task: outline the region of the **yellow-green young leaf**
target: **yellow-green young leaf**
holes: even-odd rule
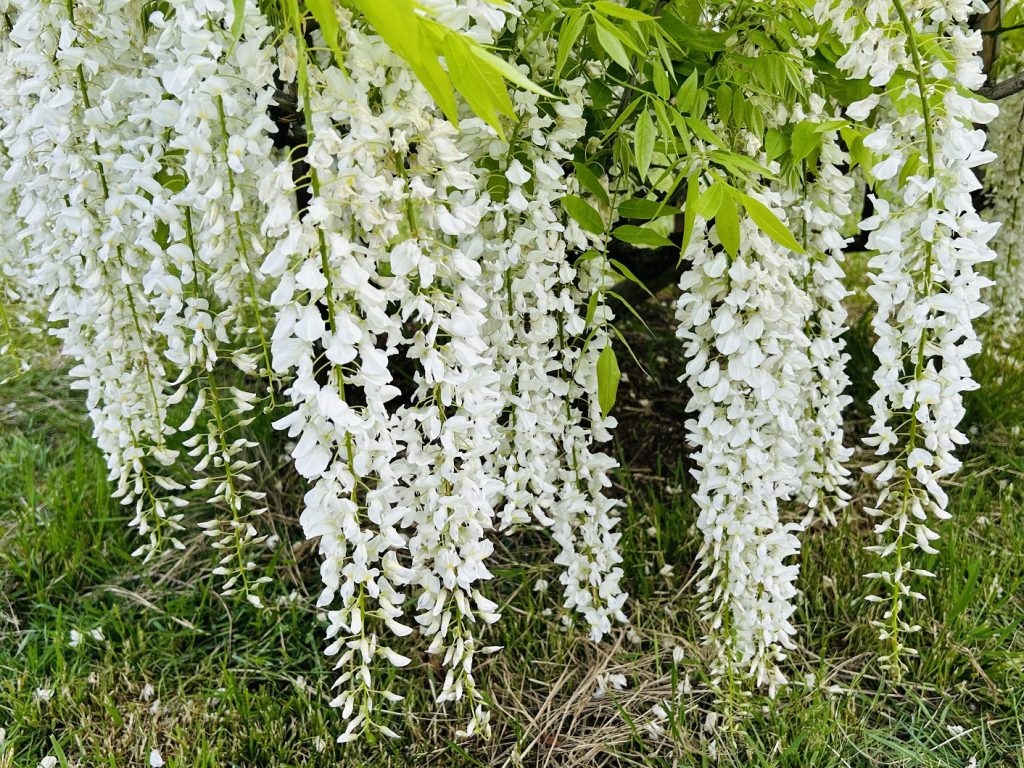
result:
[[[676,96],[676,108],[683,112],[693,113],[697,91],[698,79],[696,70],[695,69],[683,83],[678,90]]]
[[[424,28],[424,18],[417,14],[411,0],[389,0],[385,3],[378,0],[352,0],[369,23],[394,52],[406,61],[446,116],[453,124],[457,124],[457,107],[451,81],[439,63],[437,53],[430,41]]]
[[[794,161],[798,163],[810,155],[820,144],[821,138],[816,125],[807,121],[802,121],[795,126],[792,135],[791,153]]]
[[[721,183],[716,182],[711,184],[700,196],[697,201],[695,208],[697,214],[701,216],[704,220],[710,222],[716,216],[724,196],[724,192],[723,187],[728,186]]]
[[[715,227],[720,241],[727,254],[734,257],[738,253],[740,242],[740,232],[739,221],[735,203],[730,195],[724,195],[715,220]]]
[[[615,228],[612,232],[612,236],[621,241],[634,245],[640,245],[654,247],[671,247],[675,245],[671,240],[659,233],[653,230],[633,225],[623,225]]]
[[[774,160],[782,155],[786,149],[786,139],[783,133],[775,128],[769,128],[766,133],[765,146],[768,161]]]
[[[503,136],[500,121],[500,115],[512,116],[515,112],[502,77],[495,70],[484,65],[481,60],[473,55],[471,45],[458,33],[448,33],[443,40],[443,52],[445,56],[450,76],[456,88],[473,111],[493,128],[499,136]]]
[[[775,213],[762,203],[754,198],[731,188],[728,190],[732,196],[741,203],[751,219],[760,230],[781,246],[798,253],[805,253],[803,249],[786,226],[782,222]]]
[[[306,6],[315,18],[325,39],[340,65],[343,57],[338,41],[339,35],[339,26],[333,0],[306,0]]]
[[[614,36],[623,44],[625,48],[632,50],[635,54],[641,57],[646,57],[650,50],[644,45],[643,47],[634,37],[633,28],[629,25],[623,25],[606,18],[599,14],[595,14],[593,17],[596,23]]]
[[[615,403],[621,375],[616,356],[610,342],[600,353],[596,367],[598,391],[598,402],[603,416],[607,416]]]
[[[575,44],[586,25],[587,17],[581,10],[577,9],[569,13],[565,18],[560,29],[554,77],[556,82],[560,80],[566,64]]]
[[[597,0],[594,4],[595,9],[604,15],[611,17],[640,22],[654,22],[655,18],[638,10],[618,5],[607,0]]]
[[[556,95],[536,84],[522,73],[519,69],[503,59],[491,53],[470,38],[460,35],[468,44],[470,52],[487,66],[509,82],[525,90],[553,99],[558,99]]]
[[[231,29],[232,38],[236,41],[240,39],[244,27],[245,11],[245,0],[233,0],[233,19]]]
[[[637,168],[642,180],[646,180],[653,155],[656,135],[655,127],[648,110],[644,109],[638,117],[635,130],[634,143],[634,150]]]
[[[603,25],[599,23],[594,26],[598,42],[603,50],[617,63],[628,72],[632,72],[632,68],[629,57],[623,45],[617,37]]]
[[[851,168],[855,167],[859,165],[866,168],[872,166],[872,154],[870,150],[864,146],[865,133],[854,126],[848,126],[839,131],[849,151],[851,162]]]
[[[561,201],[563,206],[571,217],[582,226],[585,230],[594,234],[604,234],[605,226],[601,216],[588,202],[575,195],[562,197]]]
[[[657,93],[662,100],[667,101],[670,96],[669,80],[665,68],[660,61],[656,61],[652,64],[653,74],[653,82]]]
[[[691,240],[695,224],[695,220],[698,213],[699,189],[698,172],[692,172],[688,179],[684,207],[684,216],[682,240],[680,254],[680,259],[685,253]]]

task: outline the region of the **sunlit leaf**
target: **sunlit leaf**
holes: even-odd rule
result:
[[[599,354],[596,367],[598,391],[598,402],[603,416],[607,416],[615,404],[621,374],[614,350],[609,342]]]
[[[599,213],[586,201],[576,195],[570,195],[562,198],[562,205],[571,217],[585,230],[594,234],[605,234],[605,225]]]
[[[730,194],[742,205],[753,222],[757,225],[759,229],[780,245],[788,249],[802,254],[804,250],[796,240],[790,231],[774,212],[762,203],[754,198],[738,191],[730,189]]]
[[[613,237],[629,244],[656,247],[674,247],[674,243],[663,235],[650,229],[633,225],[623,225],[615,228],[612,232]]]
[[[652,159],[656,136],[656,129],[649,113],[645,108],[638,117],[635,129],[634,147],[637,169],[642,179],[646,180]]]

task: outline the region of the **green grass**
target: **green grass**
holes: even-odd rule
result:
[[[786,668],[793,683],[772,700],[759,693],[750,698],[745,715],[706,730],[715,703],[708,686],[693,580],[697,538],[687,476],[678,459],[648,454],[618,480],[628,502],[621,525],[632,623],[598,646],[564,623],[556,589],[540,594],[532,588],[541,577],[557,585],[551,543],[532,531],[499,541],[492,590],[503,603],[503,618],[484,638],[505,651],[479,661],[479,680],[492,699],[494,734],[490,740],[456,741],[462,715],[457,708],[435,713],[430,696],[441,680],[421,645],[408,646],[414,662],[393,685],[407,696],[408,711],[392,719],[401,741],[342,748],[332,742],[341,720],[328,705],[332,675],[315,609],[317,553],[308,546],[292,548],[299,497],[286,491],[273,498],[274,528],[285,542],[267,559],[274,576],[262,612],[237,599],[222,600],[206,576],[210,558],[194,539],[185,554],[167,554],[144,565],[127,554],[137,546],[123,509],[110,500],[103,461],[93,446],[80,402],[69,394],[59,369],[43,369],[0,386],[0,727],[5,729],[0,766],[34,766],[48,753],[70,766],[141,766],[155,746],[171,766],[710,766],[969,766],[1024,766],[1024,446],[1024,369],[993,355],[976,366],[986,386],[969,397],[967,423],[973,442],[950,496],[954,519],[942,525],[941,554],[918,559],[938,577],[918,584],[929,600],[915,608],[920,654],[901,683],[889,681],[878,669],[864,573],[877,567],[862,547],[871,541],[870,527],[856,504],[835,529],[816,528],[804,537],[798,643]],[[866,326],[851,331],[856,392],[870,391],[870,358]],[[675,372],[652,352],[645,365],[657,379],[639,396],[668,397]],[[593,696],[601,673],[625,674],[626,688]],[[669,702],[664,734],[648,733],[650,707]],[[102,628],[105,639],[70,647],[69,632]],[[645,405],[624,391],[623,418],[642,418]],[[47,703],[38,699],[40,689],[54,692]]]

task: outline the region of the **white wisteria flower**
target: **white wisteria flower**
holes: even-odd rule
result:
[[[848,49],[837,63],[854,78],[870,74],[873,86],[889,86],[898,71],[906,74],[900,86],[856,107],[858,117],[874,109],[875,125],[863,143],[877,158],[868,175],[874,186],[874,214],[860,224],[867,232],[872,284],[868,291],[877,307],[871,324],[877,338],[873,348],[880,364],[873,378],[878,389],[870,401],[874,416],[867,441],[879,458],[867,468],[880,493],[869,512],[876,517],[880,543],[869,548],[883,559],[884,570],[867,575],[884,583],[885,595],[870,598],[885,605],[881,617],[873,621],[890,650],[881,660],[900,674],[903,654],[913,654],[904,637],[920,629],[904,616],[904,601],[925,598],[910,586],[911,575],[929,575],[909,561],[912,550],[935,553],[933,523],[949,518],[948,497],[940,484],[961,467],[954,451],[968,440],[957,428],[964,414],[963,392],[976,388],[967,360],[982,349],[972,322],[987,310],[980,294],[991,282],[975,268],[995,256],[988,245],[999,225],[984,222],[975,210],[971,194],[981,187],[973,169],[993,159],[984,148],[985,132],[974,126],[992,121],[999,109],[965,94],[984,84],[980,55],[982,33],[969,29],[970,14],[988,12],[982,2],[922,0],[882,4],[843,0],[834,4],[824,0],[817,5],[819,17],[828,17]]]

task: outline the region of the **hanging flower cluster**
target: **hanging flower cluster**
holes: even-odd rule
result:
[[[312,482],[301,521],[307,536],[319,538],[325,587],[318,604],[330,607],[330,655],[338,654],[341,692],[334,701],[349,721],[344,740],[371,726],[388,733],[377,717],[378,699],[396,696],[375,686],[374,659],[402,667],[409,661],[392,649],[386,635],[407,635],[415,622],[446,670],[438,702],[469,696],[476,709],[465,732],[487,731],[487,713],[472,672],[481,627],[498,619],[497,605],[483,594],[492,532],[535,520],[550,528],[558,546],[567,606],[582,613],[599,639],[622,614],[612,500],[603,496],[614,461],[590,450],[591,434],[607,440],[604,422],[588,396],[595,355],[608,336],[599,335],[581,357],[580,291],[566,251],[588,239],[565,222],[558,200],[567,192],[559,163],[586,127],[571,89],[551,119],[540,116],[534,94],[519,94],[516,107],[530,140],[502,140],[482,121],[467,116],[459,132],[438,113],[411,71],[381,40],[341,17],[346,32],[341,66],[322,66],[308,51],[295,20],[296,78],[305,119],[308,205],[295,216],[288,207],[297,189],[286,163],[263,185],[264,233],[276,241],[260,270],[278,281],[271,299],[278,313],[272,339],[273,371],[292,380],[287,392],[295,409],[275,423],[298,440],[292,452],[299,473]],[[484,39],[502,28],[505,16],[472,8],[462,21]],[[508,191],[503,201],[487,191],[495,156]],[[411,378],[403,392],[397,376]]]
[[[1024,258],[1020,255],[1024,243],[1024,136],[1021,125],[1024,118],[1024,97],[1017,95],[1003,103],[999,116],[988,125],[991,147],[997,157],[985,170],[986,194],[991,203],[988,220],[1002,223],[1000,229],[993,239],[993,247],[999,255],[990,266],[989,274],[995,284],[985,296],[993,308],[991,322],[995,343],[1005,343],[1018,337],[1024,326]]]
[[[806,255],[798,261],[796,280],[812,302],[804,333],[808,336],[808,380],[804,391],[806,402],[801,421],[801,478],[797,500],[827,523],[835,525],[835,511],[848,503],[850,495],[844,488],[851,475],[846,465],[853,452],[852,447],[844,444],[844,409],[851,403],[851,397],[845,393],[850,383],[846,368],[848,360],[842,335],[846,329],[845,290],[843,266],[846,239],[842,233],[845,221],[850,216],[855,180],[842,170],[850,164],[849,154],[840,146],[836,125],[830,125],[824,100],[815,93],[810,100],[808,114],[792,116],[796,125],[810,126],[822,139],[812,178],[802,184],[781,189]]]
[[[197,460],[194,490],[215,486],[208,503],[231,514],[228,523],[211,520],[205,525],[217,548],[229,550],[216,570],[227,575],[226,592],[256,566],[243,558],[244,546],[260,541],[244,507],[262,498],[262,492],[246,488],[253,464],[239,454],[251,444],[236,434],[238,415],[253,409],[256,395],[217,384],[212,367],[225,351],[242,371],[256,371],[255,356],[231,343],[262,322],[249,251],[259,247],[251,219],[254,193],[234,178],[255,175],[270,157],[273,125],[266,113],[273,94],[273,70],[265,44],[270,31],[252,5],[237,41],[226,30],[233,20],[220,11],[183,6],[168,17],[162,9],[126,3],[20,3],[7,43],[5,145],[10,163],[5,175],[9,201],[19,200],[9,217],[19,227],[12,241],[25,251],[31,281],[49,297],[50,320],[67,353],[80,361],[71,373],[86,390],[97,441],[106,454],[117,497],[136,511],[132,523],[146,539],[139,552],[151,556],[166,538],[180,548],[184,484],[173,475],[182,446]],[[168,410],[191,395],[195,406],[178,429],[172,424]],[[191,432],[200,414],[208,414],[203,428],[177,448],[170,443],[176,432]]]
[[[717,659],[713,671],[719,682],[748,676],[771,692],[786,681],[778,666],[792,645],[800,532],[815,515],[834,523],[834,510],[846,502],[850,448],[844,445],[843,410],[850,399],[844,392],[849,383],[841,335],[845,329],[842,220],[849,212],[854,182],[837,168],[849,158],[838,146],[836,130],[844,122],[828,116],[826,99],[812,91],[806,101],[788,104],[753,90],[745,96],[759,105],[776,132],[788,132],[804,150],[783,169],[776,151],[747,130],[736,134],[737,148],[763,168],[766,177],[781,179],[766,190],[748,181],[745,193],[727,184],[715,169],[690,177],[701,191],[686,197],[696,234],[683,258],[688,260],[677,305],[678,335],[684,342],[688,361],[683,379],[692,395],[688,408],[696,414],[686,425],[696,464],[698,524],[703,536],[700,591]],[[724,125],[733,105],[727,92],[715,106]],[[797,233],[798,239],[770,233],[773,220]],[[752,58],[759,54],[755,45],[740,43],[737,51]],[[801,522],[792,507],[808,510]],[[714,218],[713,232],[704,218]]]
[[[225,551],[214,573],[225,577],[222,590],[229,594],[239,589],[256,605],[261,604],[254,588],[267,577],[251,577],[256,566],[246,553],[264,540],[250,518],[262,512],[263,492],[249,487],[256,464],[242,452],[255,445],[237,433],[266,394],[223,384],[214,367],[222,356],[242,373],[270,377],[264,315],[268,303],[263,297],[257,259],[263,249],[258,231],[260,209],[255,181],[273,169],[273,124],[266,113],[274,97],[274,67],[265,44],[272,32],[253,4],[245,8],[237,41],[229,31],[234,21],[228,10],[183,6],[168,15],[158,12],[149,16],[153,40],[146,49],[154,58],[145,73],[158,79],[166,89],[159,100],[142,107],[162,116],[167,145],[162,181],[176,207],[177,219],[169,226],[167,254],[172,261],[162,279],[175,289],[159,329],[167,358],[179,368],[182,377],[196,376],[194,404],[179,430],[193,433],[184,443],[201,477],[191,483],[191,490],[214,489],[206,502],[227,513],[200,523],[216,549]],[[194,428],[203,415],[203,430]]]
[[[953,451],[967,440],[956,428],[963,415],[962,392],[976,388],[966,360],[981,349],[971,322],[986,310],[979,294],[990,283],[974,267],[994,257],[988,243],[998,227],[979,218],[970,195],[980,187],[973,169],[989,161],[984,132],[973,125],[991,122],[998,109],[963,94],[984,84],[980,60],[981,34],[968,29],[969,14],[988,10],[984,3],[919,1],[863,4],[845,0],[837,4],[819,3],[818,13],[829,16],[848,50],[837,63],[854,77],[870,77],[872,85],[886,89],[850,106],[849,115],[858,121],[875,114],[875,127],[863,143],[876,157],[868,173],[875,188],[875,214],[860,224],[870,234],[872,297],[878,305],[871,325],[878,337],[873,349],[880,362],[874,377],[878,390],[871,400],[874,418],[867,441],[880,459],[868,468],[880,492],[872,510],[882,542],[872,548],[883,560],[884,570],[869,575],[883,584],[887,595],[872,598],[885,604],[884,614],[875,623],[891,650],[882,660],[898,671],[902,652],[914,653],[905,646],[904,636],[918,629],[902,615],[905,600],[924,598],[911,587],[910,575],[929,575],[909,562],[912,550],[935,552],[933,522],[948,518],[947,497],[939,482],[961,466]]]
[[[312,482],[301,521],[307,536],[319,538],[325,587],[318,604],[338,606],[330,611],[331,655],[338,654],[341,690],[335,702],[349,721],[345,737],[353,737],[376,720],[373,663],[377,657],[400,667],[408,663],[379,631],[402,637],[418,623],[433,652],[443,652],[446,675],[439,700],[479,696],[471,672],[478,625],[497,620],[496,605],[481,593],[481,583],[491,577],[486,565],[500,485],[488,468],[488,457],[496,451],[502,403],[493,353],[480,335],[487,322],[479,279],[485,244],[477,230],[491,205],[471,159],[458,147],[455,127],[432,111],[430,97],[383,41],[341,20],[347,28],[344,68],[316,66],[297,33],[298,82],[308,141],[308,208],[296,219],[285,207],[293,190],[290,169],[282,169],[267,190],[265,232],[278,240],[261,269],[279,280],[272,300],[278,312],[272,341],[274,370],[293,377],[288,393],[295,409],[275,424],[299,439],[292,453],[299,472]],[[412,364],[412,390],[403,398],[395,370],[403,359]],[[406,614],[406,596],[416,596],[416,610]],[[469,730],[482,726],[480,707]]]
[[[592,638],[599,641],[616,621],[625,620],[615,511],[620,503],[606,494],[615,460],[597,450],[597,444],[609,441],[615,418],[603,415],[595,396],[597,359],[610,342],[608,328],[614,316],[605,301],[596,306],[588,322],[587,307],[593,295],[601,296],[611,281],[593,247],[604,248],[602,241],[572,221],[567,221],[559,201],[571,191],[560,165],[572,161],[571,148],[585,137],[585,82],[579,79],[560,82],[566,101],[555,106],[553,115],[544,115],[537,94],[519,92],[514,99],[525,139],[512,146],[514,156],[504,174],[509,190],[502,212],[494,221],[494,241],[499,244],[484,266],[490,297],[491,331],[506,400],[507,426],[499,461],[505,484],[501,524],[503,529],[534,521],[549,529],[560,550],[554,562],[562,568],[559,579],[564,588],[564,606],[585,616]],[[535,72],[543,76],[554,68],[555,45],[541,40],[530,53]],[[573,265],[571,251],[596,255]],[[484,156],[504,150],[492,141],[492,146],[477,153]]]
[[[158,350],[159,324],[181,286],[166,278],[167,251],[158,244],[160,229],[176,218],[176,211],[158,177],[166,146],[147,99],[159,99],[158,82],[139,76],[145,67],[141,40],[124,17],[124,3],[63,4],[46,2],[12,3],[17,14],[5,41],[3,140],[8,203],[18,205],[5,213],[21,225],[14,243],[30,243],[26,257],[32,278],[49,298],[49,314],[68,354],[79,361],[72,371],[76,387],[85,389],[96,439],[106,455],[116,495],[135,511],[132,523],[147,539],[141,550],[152,554],[166,537],[177,545],[183,501],[172,493],[182,487],[168,473],[179,454],[167,443],[174,430],[168,422],[168,408],[185,396],[185,387],[172,388],[172,373]]]
[[[875,214],[868,219],[878,393],[871,399],[877,529],[886,607],[878,625],[896,669],[907,632],[912,549],[934,552],[932,521],[948,516],[941,481],[957,469],[963,392],[974,387],[966,360],[981,347],[974,330],[996,225],[982,222],[972,204],[976,167],[992,159],[980,129],[997,111],[969,95],[982,81],[969,0],[818,0],[814,36],[803,3],[713,3],[693,19],[659,3],[669,23],[623,3],[463,0],[308,2],[297,0],[0,0],[0,300],[0,355],[14,325],[5,305],[40,303],[73,366],[115,489],[143,540],[136,554],[149,558],[196,526],[210,538],[221,590],[261,606],[257,549],[265,544],[263,471],[246,427],[266,411],[306,487],[298,522],[320,551],[321,595],[346,742],[368,732],[395,736],[385,721],[401,694],[387,681],[410,660],[398,639],[417,632],[439,664],[438,703],[466,701],[472,711],[463,734],[488,733],[488,711],[473,668],[499,610],[490,587],[494,541],[528,527],[551,535],[566,618],[578,613],[596,642],[626,619],[610,439],[617,372],[611,299],[631,271],[613,257],[613,241],[667,247],[664,210],[681,214],[683,246],[676,315],[686,357],[687,435],[696,469],[702,600],[716,681],[746,678],[775,692],[792,639],[801,533],[814,518],[830,523],[849,499],[842,411],[847,405],[843,255],[855,188],[849,165],[865,155]],[[1016,329],[1024,299],[1017,233],[1022,150],[1018,131],[1005,130],[994,214],[1011,222],[1002,235],[1003,327]],[[824,57],[875,91],[845,108],[815,69]],[[687,25],[706,26],[708,57],[673,61]],[[761,21],[780,8],[796,36]],[[727,19],[759,29],[758,35],[725,35]]]
[[[779,506],[799,488],[800,433],[797,415],[803,397],[797,368],[806,365],[807,336],[803,333],[810,311],[808,297],[795,282],[795,261],[747,218],[740,221],[740,250],[731,258],[721,246],[721,235],[695,237],[685,256],[689,263],[680,283],[681,295],[677,304],[678,333],[689,359],[684,380],[693,395],[687,407],[697,414],[685,424],[698,468],[695,498],[700,510],[697,524],[703,534],[701,590],[712,636],[721,649],[715,675],[749,675],[773,689],[784,680],[776,665],[792,645],[793,626],[790,621],[798,567],[790,559],[799,552],[798,524],[783,522]],[[764,196],[764,203],[781,211],[777,197]]]

